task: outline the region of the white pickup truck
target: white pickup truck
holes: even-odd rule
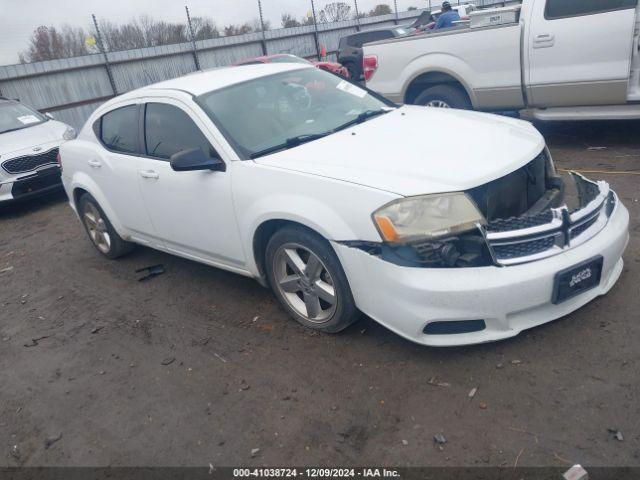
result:
[[[471,23],[417,36],[401,37],[364,45],[364,69],[367,86],[397,103],[496,111],[519,110],[525,116],[541,120],[619,119],[640,118],[640,55],[639,48],[640,10],[637,0],[522,0],[512,22],[473,28],[473,16]]]

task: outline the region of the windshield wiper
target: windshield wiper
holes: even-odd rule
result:
[[[361,113],[351,120],[329,131],[315,134],[307,134],[301,135],[287,139],[284,143],[273,146],[251,154],[249,158],[253,159],[283,150],[295,147],[300,145],[329,135],[345,129],[351,126],[362,123],[371,118],[390,112],[392,110],[379,109],[381,110],[368,110]]]
[[[326,136],[334,132],[333,131],[326,132],[314,134],[306,134],[293,137],[286,139],[284,143],[273,146],[251,154],[250,157],[252,159],[272,153],[286,149],[292,148],[300,145]]]
[[[353,119],[335,128],[332,132],[336,132],[364,122],[371,118],[390,112],[392,110],[379,109],[381,110],[367,110],[363,112],[358,115]]]

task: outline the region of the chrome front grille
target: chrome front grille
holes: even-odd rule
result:
[[[485,226],[485,235],[496,263],[505,266],[525,263],[549,257],[584,243],[604,228],[618,200],[606,182],[591,182],[581,175],[571,172],[582,201],[582,207],[572,212],[565,206],[532,216],[524,216],[511,219],[494,221]]]
[[[15,174],[31,172],[44,165],[56,164],[57,162],[58,148],[56,147],[48,151],[34,155],[24,156],[10,159],[2,162],[2,168],[11,174]]]

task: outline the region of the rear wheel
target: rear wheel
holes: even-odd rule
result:
[[[309,328],[329,333],[336,333],[346,328],[358,319],[359,315],[344,272],[336,255],[326,240],[303,227],[285,227],[274,234],[268,243],[266,251],[266,271],[271,288],[283,307],[300,323]]]
[[[94,198],[90,194],[86,193],[80,198],[79,205],[79,213],[83,224],[87,233],[95,248],[102,254],[108,258],[115,259],[120,257],[132,251],[134,247],[134,244],[124,241],[117,233],[102,209]]]
[[[420,105],[438,108],[472,109],[471,103],[466,93],[461,88],[451,85],[436,85],[425,90],[418,96],[414,102],[416,105]]]

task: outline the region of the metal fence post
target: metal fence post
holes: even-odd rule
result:
[[[317,20],[315,7],[314,0],[311,0],[312,11],[314,28],[314,34],[317,56],[318,60],[321,60],[321,54],[320,50],[319,37],[317,24]]]
[[[116,84],[112,73],[111,68],[106,51],[104,45],[96,16],[93,13],[92,16],[97,38],[97,43],[101,53],[103,54],[104,59],[104,63],[109,81],[114,95],[118,95]]]
[[[395,23],[397,26],[399,22],[398,7],[397,0],[394,0],[395,18]]]
[[[356,31],[360,31],[360,15],[358,7],[358,4],[357,0],[354,0],[355,9],[356,15]]]
[[[263,13],[262,5],[261,0],[258,0],[259,15],[260,23],[262,31],[262,39],[261,43],[262,51],[264,56],[268,55],[267,48],[266,40],[265,27]]]
[[[185,7],[190,35],[192,44],[194,61],[196,68],[199,72],[201,69],[197,50],[195,34],[193,28],[189,10],[187,5]]]

